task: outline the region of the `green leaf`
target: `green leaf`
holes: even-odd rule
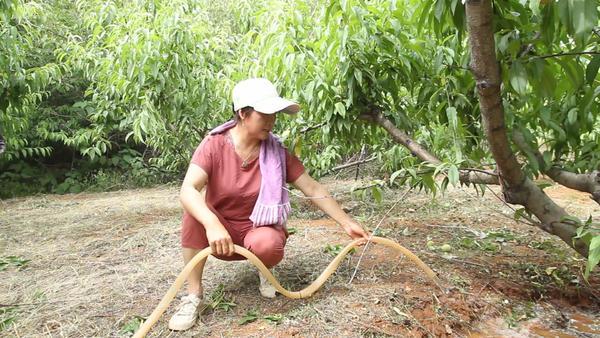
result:
[[[390,185],[392,185],[397,177],[402,173],[403,173],[403,170],[399,170],[395,171],[395,172],[391,174],[390,179]]]
[[[540,14],[540,10],[539,8],[540,4],[540,0],[529,0],[529,6],[531,10],[534,15],[538,15]]]
[[[354,76],[356,80],[358,83],[359,87],[362,87],[363,85],[363,78],[361,70],[357,68],[355,68],[354,71]]]
[[[449,181],[448,177],[444,177],[440,186],[440,189],[443,191],[447,190],[447,187],[449,183]]]
[[[567,115],[567,122],[572,125],[576,123],[577,121],[577,116],[578,108],[575,107],[575,108],[570,109]]]
[[[426,174],[422,176],[422,180],[424,184],[428,189],[429,191],[434,192],[435,192],[435,182],[431,174]]]
[[[342,102],[336,102],[335,105],[334,104],[336,114],[341,116],[344,117],[345,117],[346,113],[346,108]]]
[[[449,107],[446,109],[446,113],[450,126],[455,130],[456,130],[458,125],[457,111],[455,107]]]
[[[561,218],[561,222],[566,222],[574,224],[581,227],[582,223],[581,219],[578,218],[570,215],[566,215]]]
[[[5,308],[0,308],[0,332],[1,332],[8,329],[12,323],[14,323],[17,318],[14,307],[7,307]]]
[[[537,88],[540,94],[545,97],[553,97],[556,85],[555,75],[552,68],[546,60],[542,59],[535,59],[534,62],[534,68],[535,72],[532,80],[536,83]]]
[[[381,188],[378,186],[373,186],[371,189],[372,194],[377,203],[381,203],[383,198]]]
[[[569,0],[572,2],[571,9],[571,14],[572,18],[571,21],[574,26],[575,37],[582,43],[591,35],[592,30],[598,23],[598,12],[597,8],[598,4],[597,0]]]
[[[294,155],[298,157],[301,157],[302,153],[302,138],[303,137],[299,136],[295,139],[293,150],[294,148]]]
[[[572,87],[575,90],[579,88],[583,82],[583,69],[575,61],[571,60],[562,60],[560,59],[556,61],[563,69],[569,80],[571,81]]]
[[[527,74],[525,69],[521,63],[516,60],[512,65],[509,72],[510,82],[511,86],[517,93],[521,95],[525,94],[527,86],[528,81],[527,80]]]
[[[136,315],[121,327],[121,333],[130,334],[135,333],[139,328],[146,318],[139,316]]]
[[[525,213],[527,213],[526,209],[524,208],[520,208],[516,210],[513,217],[515,221],[517,221],[522,218]]]
[[[445,10],[445,0],[437,0],[435,4],[435,10],[434,15],[437,20],[437,21],[441,21],[442,16]]]
[[[587,66],[586,71],[586,83],[591,85],[594,81],[597,75],[600,68],[600,55],[595,55]]]
[[[550,45],[552,43],[556,29],[555,11],[558,6],[549,5],[551,6],[544,6],[542,12],[542,19],[541,30],[546,44]]]
[[[597,236],[593,237],[590,243],[588,256],[588,260],[585,271],[584,276],[587,281],[589,275],[594,268],[600,263],[600,235],[595,235]]]
[[[241,326],[242,325],[256,321],[259,317],[259,313],[258,312],[254,310],[249,310],[251,311],[247,311],[243,318],[238,322]]]
[[[454,187],[459,181],[459,172],[458,168],[454,165],[451,165],[448,170],[448,177],[450,182]]]
[[[548,187],[554,186],[553,185],[553,184],[546,182],[539,182],[535,184],[542,190]]]
[[[555,122],[551,120],[549,122],[548,120],[548,125],[551,129],[555,130],[558,134],[558,138],[557,138],[559,142],[563,142],[566,141],[566,134],[563,128],[562,128]]]
[[[508,47],[510,39],[512,38],[513,33],[511,32],[508,33],[503,35],[502,36],[498,41],[497,44],[498,49],[500,52],[500,53],[504,54]]]
[[[278,325],[284,318],[282,314],[275,314],[271,315],[267,315],[263,317],[266,320],[273,324]]]

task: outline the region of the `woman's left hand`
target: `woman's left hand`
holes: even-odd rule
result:
[[[350,221],[342,225],[344,229],[352,239],[356,240],[357,239],[363,239],[358,243],[361,245],[365,244],[368,240],[370,236],[363,228],[361,225],[354,221]]]

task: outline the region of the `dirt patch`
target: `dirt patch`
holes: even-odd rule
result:
[[[207,299],[220,287],[229,306],[204,311],[196,327],[182,333],[168,331],[166,322],[175,309],[172,305],[152,331],[151,336],[185,337],[200,336],[254,337],[325,336],[387,336],[424,337],[544,335],[546,331],[556,335],[595,335],[600,328],[598,320],[600,276],[596,270],[587,282],[580,276],[585,262],[561,241],[534,228],[514,221],[511,210],[489,193],[478,197],[473,190],[458,188],[433,200],[424,194],[412,191],[381,224],[377,234],[397,241],[415,253],[435,271],[448,287],[444,292],[436,289],[410,261],[382,246],[370,246],[364,255],[355,278],[350,284],[361,250],[351,255],[319,292],[309,299],[292,300],[279,296],[272,301],[259,297],[257,270],[246,262],[225,262],[209,257],[204,281]],[[182,268],[179,246],[179,224],[181,215],[176,187],[58,196],[50,195],[0,201],[0,257],[7,262],[0,273],[0,335],[20,337],[57,336],[127,336],[138,320],[152,311]],[[285,259],[275,269],[276,277],[290,290],[302,289],[315,280],[349,238],[335,222],[324,218],[304,200],[293,198],[296,209],[288,226],[296,231],[288,240]],[[404,191],[387,191],[382,206],[347,195],[348,186],[362,184],[354,181],[331,181],[328,185],[349,212],[373,231],[385,212]],[[588,202],[585,195],[562,188],[550,187],[545,190],[570,211],[582,217],[598,214],[598,208]]]

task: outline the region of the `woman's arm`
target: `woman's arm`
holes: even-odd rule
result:
[[[366,239],[370,238],[368,234],[361,225],[344,212],[343,210],[335,200],[329,193],[326,188],[311,177],[305,172],[291,184],[302,191],[305,196],[312,197],[311,201],[324,212],[331,217],[342,226],[347,233],[354,239],[362,238]]]
[[[234,252],[233,242],[228,232],[218,218],[210,209],[206,203],[205,196],[205,192],[202,191],[205,186],[208,179],[207,174],[199,165],[191,164],[187,171],[180,190],[180,200],[183,208],[204,226],[209,243],[215,254],[222,255],[232,255]]]

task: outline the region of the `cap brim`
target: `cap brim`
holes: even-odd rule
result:
[[[296,103],[292,101],[278,97],[272,97],[259,102],[253,105],[254,110],[266,114],[274,114],[278,112],[284,112],[290,114],[296,114],[300,110],[300,106]]]

